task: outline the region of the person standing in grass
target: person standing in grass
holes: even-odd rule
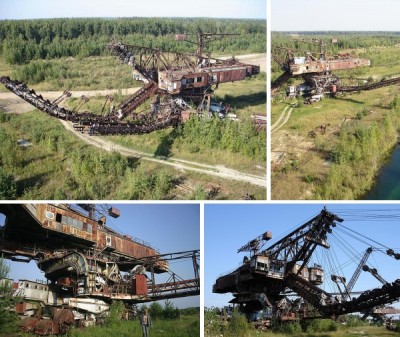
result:
[[[142,328],[142,336],[145,337],[149,337],[149,330],[152,325],[151,318],[149,314],[147,309],[144,309],[142,313],[139,317],[139,321]]]

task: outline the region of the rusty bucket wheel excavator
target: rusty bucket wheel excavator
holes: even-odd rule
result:
[[[14,284],[14,295],[21,298],[15,309],[18,314],[26,317],[20,324],[22,331],[33,332],[42,335],[63,333],[72,325],[86,326],[101,322],[112,301],[122,301],[129,310],[134,304],[166,299],[200,295],[199,250],[168,253],[163,254],[144,241],[118,232],[107,224],[107,217],[117,218],[121,213],[116,208],[90,204],[0,204],[0,212],[6,216],[4,226],[0,227],[0,252],[2,257],[15,261],[24,262],[35,261],[47,280],[45,283],[37,281],[21,280]],[[184,279],[170,269],[169,261],[185,260],[193,271],[193,279]],[[161,274],[167,275],[162,282],[156,281]]]
[[[368,259],[374,251],[396,260],[400,260],[400,253],[345,226],[341,217],[324,209],[320,213],[267,248],[263,248],[272,237],[272,232],[266,232],[239,248],[238,252],[249,252],[250,257],[244,258],[242,265],[233,271],[218,277],[213,287],[213,292],[222,294],[231,293],[234,298],[229,302],[238,306],[240,311],[246,314],[249,320],[259,327],[265,328],[271,325],[272,320],[285,321],[322,317],[335,319],[342,315],[349,313],[360,312],[367,316],[378,316],[386,313],[399,313],[398,309],[387,309],[383,306],[400,300],[400,279],[388,282],[379,273],[377,269],[368,265]],[[323,259],[321,254],[331,254],[332,247],[330,241],[336,242],[335,232],[340,233],[341,243],[344,247],[343,235],[348,235],[349,239],[363,241],[371,246],[353,256],[353,263],[358,263],[349,281],[342,275],[334,274],[341,270],[341,266],[335,265],[324,266],[314,261],[335,261],[327,258]],[[353,289],[362,271],[369,273],[382,284],[382,286],[354,293]],[[325,290],[329,281],[332,290],[336,287],[336,291],[329,292]],[[382,272],[385,266],[379,266]]]
[[[291,78],[300,78],[304,79],[304,83],[296,87],[290,86],[287,89],[287,95],[291,97],[302,95],[308,96],[317,94],[328,93],[334,94],[343,90],[339,77],[333,74],[334,71],[341,70],[347,70],[370,65],[370,60],[355,57],[347,53],[343,54],[331,55],[326,52],[325,47],[329,44],[333,44],[337,43],[337,39],[332,39],[328,42],[323,39],[296,39],[297,44],[303,43],[319,47],[317,51],[303,50],[294,50],[289,48],[279,47],[275,47],[272,51],[272,56],[284,72],[271,84],[271,91],[274,93]]]
[[[304,82],[296,86],[289,85],[286,89],[286,96],[291,97],[303,96],[309,99],[305,102],[311,103],[313,97],[325,94],[334,95],[338,93],[345,93],[361,91],[367,91],[400,84],[400,77],[395,77],[371,83],[368,79],[357,85],[344,85],[341,78],[333,73],[334,71],[343,70],[349,70],[361,67],[370,66],[370,60],[362,58],[356,57],[348,53],[340,53],[336,55],[331,55],[327,53],[325,48],[329,44],[333,44],[337,43],[337,38],[332,38],[329,42],[322,39],[314,39],[309,40],[305,39],[296,39],[296,43],[304,43],[310,45],[317,46],[318,50],[314,51],[306,50],[296,50],[284,47],[274,47],[272,50],[272,57],[276,63],[278,63],[283,72],[271,85],[271,90],[273,95],[277,93],[280,88],[292,78],[302,78]]]
[[[53,117],[73,122],[74,129],[94,135],[131,134],[141,134],[148,133],[171,126],[175,126],[186,118],[187,111],[191,111],[189,103],[199,104],[198,110],[205,105],[210,109],[210,100],[215,88],[221,83],[240,81],[259,73],[261,67],[239,62],[233,57],[227,60],[212,58],[209,54],[203,55],[203,48],[209,42],[215,39],[234,34],[224,34],[204,33],[200,31],[197,34],[197,53],[183,53],[126,44],[121,42],[112,41],[107,46],[111,53],[123,63],[128,64],[132,69],[134,78],[145,83],[142,87],[118,106],[112,109],[109,113],[101,115],[87,111],[80,113],[79,109],[88,101],[88,97],[82,97],[78,105],[72,110],[59,106],[60,102],[72,94],[65,92],[61,97],[51,103],[24,83],[5,76],[0,77],[0,81],[6,88],[38,109]],[[146,118],[134,112],[141,105],[152,97],[151,111],[146,112]],[[176,35],[176,40],[190,42],[190,34]],[[110,98],[106,97],[102,113]],[[160,103],[160,96],[165,98]],[[129,115],[130,119],[126,120]]]

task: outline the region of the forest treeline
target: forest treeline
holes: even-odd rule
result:
[[[296,32],[272,32],[272,37],[271,41],[272,47],[283,47],[298,50],[309,50],[316,51],[320,48],[316,42],[314,47],[310,45],[313,39],[322,39],[324,42],[324,48],[327,52],[332,54],[337,53],[344,49],[350,49],[392,46],[400,43],[400,32]],[[330,39],[334,38],[338,39],[336,43],[330,43]],[[308,41],[309,43],[302,41],[300,40]]]
[[[116,19],[94,18],[75,18],[71,19],[8,20],[0,21],[0,48],[6,61],[10,64],[23,64],[36,59],[50,59],[64,57],[81,57],[109,55],[105,46],[111,39],[122,40],[126,43],[182,52],[195,51],[195,45],[185,42],[174,41],[175,34],[196,34],[199,29],[204,32],[221,33],[237,33],[237,36],[228,36],[212,42],[206,47],[207,51],[214,52],[235,53],[239,51],[266,52],[266,20],[240,19],[179,18],[120,18]],[[192,35],[193,41],[196,41],[196,36]]]
[[[319,45],[317,39],[322,39],[324,44],[323,48],[329,55],[336,55],[346,50],[355,50],[350,52],[356,56],[370,59],[371,65],[375,66],[382,65],[389,67],[397,63],[398,59],[397,53],[390,53],[386,52],[385,47],[400,46],[400,32],[272,32],[271,40],[272,52],[278,59],[282,59],[283,50],[279,48],[285,48],[289,49],[299,56],[304,55],[307,51],[318,53],[319,49]],[[272,62],[271,69],[273,75],[271,79],[273,81],[281,71],[277,62]],[[333,38],[337,39],[337,43],[330,43]]]

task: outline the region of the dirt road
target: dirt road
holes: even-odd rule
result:
[[[227,168],[221,165],[209,165],[176,158],[171,158],[155,157],[151,154],[131,149],[111,142],[102,138],[90,136],[87,134],[83,134],[73,129],[72,124],[66,121],[61,121],[67,130],[72,132],[85,142],[89,144],[110,152],[115,151],[126,156],[140,157],[141,159],[159,163],[165,165],[171,166],[179,170],[188,171],[192,171],[227,179],[247,182],[251,184],[263,187],[266,187],[266,176],[261,176],[245,173]]]
[[[273,133],[277,131],[285,125],[289,119],[293,110],[293,108],[289,108],[289,106],[286,106],[282,112],[278,119],[271,127],[271,133]]]

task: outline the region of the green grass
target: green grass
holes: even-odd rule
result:
[[[399,333],[390,331],[383,327],[371,326],[356,327],[352,327],[340,326],[338,331],[332,332],[310,333],[290,333],[286,334],[280,333],[275,333],[270,331],[264,332],[259,331],[255,330],[248,330],[246,334],[242,335],[242,337],[303,337],[360,337],[358,336],[367,337],[386,337],[399,336]],[[219,335],[211,334],[206,332],[204,337],[219,337]]]
[[[183,316],[179,319],[173,320],[153,320],[153,325],[150,329],[150,336],[155,337],[167,336],[182,337],[193,337],[200,336],[200,320],[198,315],[196,316]],[[126,321],[118,323],[111,327],[98,326],[96,327],[90,327],[82,329],[74,329],[69,333],[68,337],[106,337],[113,336],[124,337],[141,336],[141,328],[137,319],[132,320],[134,321]]]
[[[286,336],[295,337],[355,337],[359,336],[368,337],[380,337],[399,336],[399,333],[393,332],[387,330],[383,327],[378,327],[370,326],[364,327],[346,328],[345,326],[339,330],[335,332],[311,333],[285,334],[281,334],[269,332],[264,333],[256,332],[256,331],[251,334],[249,334],[245,337],[261,336],[266,337],[288,337]]]
[[[64,90],[87,90],[110,89],[119,89],[131,87],[141,86],[141,83],[133,80],[131,69],[128,65],[122,64],[115,58],[111,56],[106,56],[102,57],[91,57],[80,59],[71,57],[59,59],[47,60],[40,60],[32,61],[30,65],[8,66],[1,57],[0,62],[0,66],[1,74],[10,76],[19,80],[28,82],[35,90],[47,91]],[[43,65],[45,68],[44,79],[38,83],[32,81],[27,73],[33,64]],[[3,85],[0,90],[6,91]]]
[[[164,320],[158,319],[153,320],[153,325],[150,329],[150,336],[155,337],[163,337],[167,336],[182,337],[195,337],[200,336],[200,319],[199,315],[182,315],[179,319]],[[141,336],[142,334],[138,319],[134,318],[133,320],[127,321],[122,321],[109,326],[94,326],[83,328],[74,328],[70,330],[66,337],[108,337],[113,336],[124,337]],[[38,335],[36,335],[25,333],[16,333],[12,334],[0,334],[0,337],[33,337]]]

